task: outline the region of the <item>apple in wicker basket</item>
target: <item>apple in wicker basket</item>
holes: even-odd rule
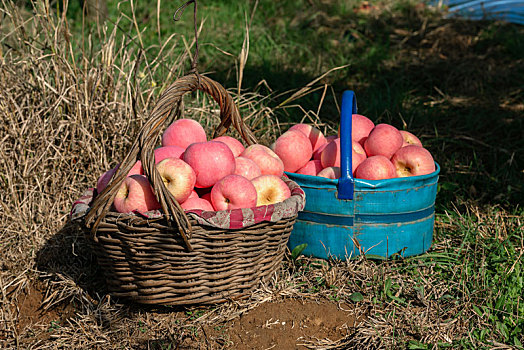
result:
[[[117,170],[119,166],[118,164],[116,167],[105,172],[98,178],[96,186],[97,192],[97,193],[101,193],[109,183],[110,180],[113,175]],[[136,175],[143,175],[143,169],[141,163],[141,161],[137,161],[133,167],[132,167],[127,176]]]
[[[261,171],[259,167],[255,162],[248,158],[240,156],[235,158],[235,169],[234,174],[242,176],[250,180],[261,175]]]
[[[435,171],[435,165],[434,160],[430,152],[425,148],[415,145],[409,145],[399,149],[393,156],[391,160],[392,163],[396,169],[396,173],[398,177],[415,176],[429,174]]]
[[[195,197],[197,198],[190,198],[181,204],[182,209],[187,210],[196,209],[200,209],[206,211],[213,211],[215,210],[211,203],[207,200],[202,198]]]
[[[279,177],[274,175],[262,175],[250,181],[254,186],[256,190],[257,196],[256,206],[267,205],[273,204],[284,201],[291,196],[291,192],[289,188],[285,182]]]
[[[201,125],[197,121],[189,119],[178,119],[171,124],[164,132],[162,136],[162,146],[177,146],[186,149],[190,144],[200,142],[207,142],[207,137],[205,131]]]
[[[243,152],[245,148],[242,143],[238,140],[230,136],[225,135],[223,136],[217,137],[210,141],[216,141],[225,143],[231,150],[234,156],[234,157],[238,157]]]
[[[284,165],[282,161],[276,153],[266,146],[258,144],[254,144],[250,146],[248,146],[240,156],[248,158],[255,162],[259,167],[261,171],[262,175],[274,175],[278,177],[282,177],[284,170]]]
[[[188,199],[195,198],[200,198],[197,192],[193,189],[191,192],[190,197],[189,195]]]
[[[207,200],[210,204],[211,202],[211,192],[206,192],[208,193],[203,194],[200,198]]]
[[[253,207],[257,205],[257,191],[253,183],[243,176],[231,174],[218,181],[213,187],[211,191],[211,203],[216,210],[223,210]]]
[[[97,192],[98,193],[100,194],[107,186],[111,178],[118,168],[118,166],[105,172],[98,178],[96,186]]]
[[[160,209],[160,205],[155,196],[148,180],[144,175],[133,175],[125,178],[125,179],[119,188],[114,200],[114,206],[117,211],[123,213],[129,213],[133,211],[144,212],[152,210]]]
[[[210,141],[206,142],[200,142],[189,145],[183,155],[183,160],[192,167],[196,174],[196,182],[195,186],[199,188],[204,188],[211,187],[222,178],[235,172],[235,158],[232,152],[228,146],[222,142]]]
[[[161,147],[154,149],[155,164],[157,164],[163,160],[167,158],[177,158],[181,159],[185,150],[185,149],[182,148],[178,146],[164,146],[166,147]]]
[[[166,158],[157,164],[156,163],[156,168],[162,179],[166,187],[178,202],[181,203],[188,199],[192,192],[196,182],[196,175],[193,169],[184,161],[178,158]]]

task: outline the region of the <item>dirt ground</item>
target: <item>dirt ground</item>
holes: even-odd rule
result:
[[[356,318],[349,305],[343,305],[334,301],[322,300],[300,300],[288,298],[280,301],[263,303],[242,315],[226,322],[214,325],[205,325],[192,332],[191,336],[186,337],[175,347],[181,349],[216,348],[235,349],[239,350],[250,349],[307,349],[308,342],[323,340],[327,342],[337,341],[351,334],[356,324]],[[46,292],[43,285],[37,283],[28,287],[25,292],[21,294],[16,305],[12,305],[12,312],[16,313],[18,322],[15,327],[20,334],[37,329],[44,330],[35,334],[40,343],[48,343],[54,339],[53,330],[75,318],[75,305],[71,303],[43,311],[42,305],[46,298]],[[170,348],[169,340],[147,340],[147,348]],[[183,317],[184,311],[174,311],[174,317]]]
[[[223,332],[223,338],[228,338],[231,345],[237,349],[266,349],[270,348],[291,349],[299,349],[303,348],[304,341],[315,337],[321,339],[339,340],[347,335],[356,322],[354,316],[332,302],[299,301],[288,299],[282,302],[265,303],[229,323],[221,330],[215,329],[210,333],[216,336]]]

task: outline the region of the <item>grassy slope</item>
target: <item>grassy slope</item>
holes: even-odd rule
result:
[[[338,114],[333,100],[345,89],[356,90],[361,113],[378,122],[388,122],[418,134],[443,168],[437,200],[437,221],[434,247],[427,255],[386,263],[357,260],[349,270],[367,270],[366,283],[356,284],[344,264],[332,263],[331,268],[339,273],[339,280],[328,282],[322,271],[306,291],[348,300],[354,291],[365,295],[361,307],[370,309],[376,321],[363,324],[361,328],[374,330],[384,345],[425,348],[437,343],[476,348],[500,343],[519,346],[524,342],[524,304],[521,296],[524,285],[524,230],[522,222],[524,152],[523,121],[524,32],[522,27],[500,23],[469,22],[443,19],[432,11],[404,2],[381,3],[372,13],[354,12],[353,6],[334,1],[295,1],[278,4],[261,2],[255,11],[249,32],[250,49],[242,86],[248,91],[273,92],[263,104],[273,110],[280,122],[296,122],[304,116],[300,109],[285,109],[276,107],[289,95],[288,91],[300,88],[331,68],[349,64],[347,68],[328,75],[320,81],[331,86],[318,116],[328,130],[336,124]],[[43,204],[29,228],[16,222],[16,214],[2,222],[3,237],[10,242],[13,232],[26,232],[25,239],[18,238],[7,247],[7,256],[32,265],[34,253],[18,254],[39,247],[50,238],[56,224],[49,221],[51,199],[60,204],[52,213],[64,213],[80,187],[93,182],[99,169],[116,163],[122,155],[130,139],[101,148],[104,154],[78,163],[67,147],[99,147],[78,125],[70,129],[75,132],[67,138],[48,132],[46,137],[53,140],[63,156],[60,160],[47,160],[34,180],[28,178],[26,165],[23,177],[11,172],[41,155],[53,159],[46,151],[18,155],[18,162],[9,162],[10,149],[28,147],[15,139],[32,140],[21,123],[16,138],[11,130],[3,130],[10,138],[3,139],[3,193],[15,194],[0,197],[12,213],[23,204],[21,191],[45,183],[50,192],[37,199]],[[230,88],[237,83],[236,59],[244,38],[244,11],[249,16],[255,2],[240,6],[233,2],[216,0],[199,5],[200,16],[207,18],[201,36],[200,69]],[[163,42],[174,32],[183,34],[189,42],[192,38],[191,7],[175,26],[171,20],[176,4],[162,4],[160,40],[156,28],[156,4],[137,4],[135,16],[143,32],[141,39],[150,63]],[[91,121],[82,109],[66,112],[94,130],[108,119],[118,122],[94,133],[94,140],[111,140],[107,136],[119,129],[131,138],[144,117],[133,119],[130,128],[120,114],[130,102],[118,81],[125,81],[127,74],[115,75],[109,98],[98,101],[97,121]],[[162,55],[161,63],[139,73],[144,111],[159,92],[169,68],[179,73],[185,69],[173,61],[185,50],[176,36],[176,45],[170,55]],[[110,20],[120,24],[116,41],[128,45],[114,61],[129,75],[139,43],[134,24],[125,17],[118,19],[117,2],[109,2]],[[98,67],[100,45],[95,39],[92,50],[75,50],[79,69]],[[79,39],[82,26],[80,9],[71,7],[68,14],[74,41]],[[71,191],[56,197],[52,193],[60,188],[44,169],[50,169],[71,184]],[[295,101],[316,112],[323,89]],[[4,286],[23,270],[20,265],[9,263],[11,273],[3,272]],[[0,115],[4,125],[12,125],[14,117],[5,112],[14,102],[5,103]],[[307,260],[299,260],[297,276],[309,277]],[[51,86],[61,86],[63,75],[46,76]],[[3,88],[13,86],[14,75],[4,75]],[[416,310],[428,309],[427,320],[417,320]],[[119,8],[131,18],[129,2],[122,2]],[[344,283],[350,285],[349,292],[333,294],[332,290],[341,290]],[[79,57],[94,57],[93,62],[83,66]],[[16,52],[1,63],[11,65],[8,59],[21,60]],[[4,38],[2,52],[15,45]],[[74,175],[63,173],[64,166],[76,169]],[[119,107],[103,108],[114,98]],[[26,217],[36,211],[28,207]],[[118,343],[118,333],[110,340]],[[79,80],[89,81],[88,73]],[[48,230],[38,236],[42,226]],[[257,85],[263,79],[268,85]],[[227,56],[216,47],[233,55]]]

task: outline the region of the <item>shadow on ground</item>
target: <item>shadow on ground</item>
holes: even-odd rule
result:
[[[106,294],[105,287],[105,282],[96,262],[96,258],[91,248],[87,239],[77,225],[68,221],[55,235],[51,237],[37,253],[36,258],[36,265],[38,270],[51,276],[60,275],[65,279],[73,281],[89,295],[94,299],[98,299],[97,294],[102,295]]]

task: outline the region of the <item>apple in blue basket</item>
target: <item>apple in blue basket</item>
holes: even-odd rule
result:
[[[362,115],[358,114],[352,114],[352,133],[351,137],[354,141],[358,142],[363,146],[365,140],[373,129],[375,125],[370,119]],[[338,137],[340,137],[340,128],[339,130]]]
[[[311,159],[313,152],[313,148],[309,138],[302,132],[297,130],[289,130],[277,138],[273,149],[282,161],[284,165],[284,170],[288,172],[294,172],[301,168]]]
[[[377,180],[393,178],[397,177],[396,173],[396,169],[390,159],[382,155],[375,155],[367,158],[359,165],[355,171],[355,177],[361,179],[373,180]]]
[[[435,171],[435,162],[430,152],[425,148],[415,145],[409,145],[399,149],[392,157],[391,161],[395,168],[398,177],[416,176],[429,174]]]
[[[397,150],[402,147],[404,139],[398,129],[391,125],[387,124],[378,124],[371,132],[364,143],[364,148],[368,156],[382,155],[390,159]]]
[[[422,147],[423,146],[420,140],[420,139],[410,132],[404,130],[400,130],[400,132],[403,137],[403,143],[402,147],[404,147],[410,145],[417,145]]]
[[[289,128],[289,130],[296,130],[302,132],[310,141],[314,152],[322,146],[327,143],[326,139],[322,132],[318,129],[308,124],[300,123],[296,124]]]
[[[317,176],[326,178],[331,179],[336,179],[340,178],[341,174],[341,172],[340,167],[327,167],[318,172]]]
[[[311,160],[307,163],[301,168],[296,171],[297,174],[309,175],[314,176],[323,169],[323,168],[322,164],[320,160]]]

